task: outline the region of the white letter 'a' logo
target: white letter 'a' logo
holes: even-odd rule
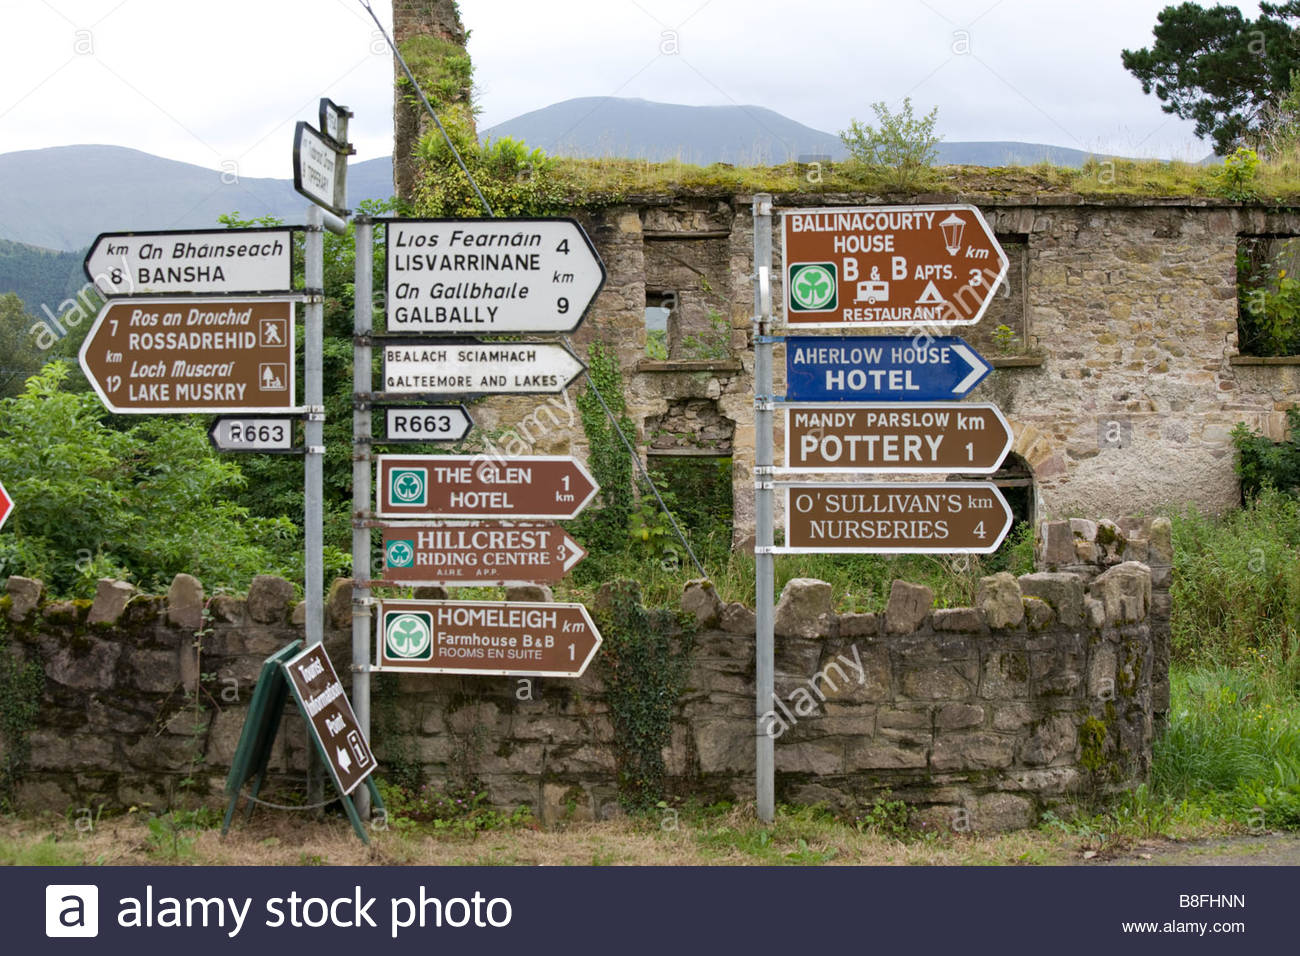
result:
[[[46,885],[46,937],[96,937],[98,933],[98,904],[99,890],[96,885]]]

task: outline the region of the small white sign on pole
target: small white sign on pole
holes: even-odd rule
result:
[[[349,215],[346,205],[346,153],[339,151],[338,147],[306,122],[298,122],[294,142],[294,189],[318,205],[342,217]]]

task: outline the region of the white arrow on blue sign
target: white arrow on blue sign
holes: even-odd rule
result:
[[[808,336],[786,336],[787,401],[930,401],[960,399],[970,393],[991,371],[992,366],[960,337],[868,336],[842,337]]]

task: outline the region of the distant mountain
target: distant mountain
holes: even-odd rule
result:
[[[83,282],[81,264],[85,253],[55,251],[0,239],[0,294],[13,291],[22,299],[29,313],[39,316],[41,304],[47,304],[52,311],[59,312],[58,305],[77,291]]]
[[[302,222],[307,201],[294,192],[290,180],[225,176],[221,171],[166,159],[125,147],[86,144],[0,154],[0,238],[61,252],[86,248],[101,231],[214,227],[220,214],[236,212],[247,219],[270,215],[292,224]],[[570,99],[520,116],[483,131],[483,139],[509,136],[559,156],[640,158],[655,161],[678,160],[694,164],[724,162],[736,165],[773,164],[813,157],[843,158],[848,154],[838,136],[803,125],[769,109],[751,106],[686,106],[610,97]],[[940,142],[940,163],[984,165],[1033,164],[1045,160],[1063,166],[1080,166],[1089,154],[1080,150],[1018,142]],[[385,157],[349,165],[349,203],[392,195],[392,159]],[[13,280],[0,279],[0,293]]]
[[[657,161],[675,160],[700,165],[722,162],[740,165],[778,164],[813,157],[846,158],[849,154],[837,135],[814,129],[766,108],[754,106],[688,106],[617,97],[586,97],[567,100],[514,118],[482,131],[484,140],[509,136],[554,155],[583,158],[630,158]],[[1080,166],[1090,154],[1082,150],[1020,142],[940,142],[939,163],[998,166],[1034,164],[1045,160],[1063,166]]]
[[[271,214],[289,223],[302,223],[308,201],[293,190],[291,180],[226,176],[220,171],[162,158],[133,149],[89,144],[0,154],[0,237],[50,249],[69,251],[87,247],[101,231],[215,227],[218,215],[237,211],[247,219]],[[386,157],[353,164],[349,166],[348,199],[353,204],[362,199],[385,199],[392,195],[391,160]]]

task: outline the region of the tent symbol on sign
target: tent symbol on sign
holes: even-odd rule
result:
[[[916,304],[941,304],[946,302],[932,280],[928,281],[923,291],[916,301]]]
[[[260,363],[259,368],[259,386],[262,391],[286,391],[287,367],[286,363]]]

